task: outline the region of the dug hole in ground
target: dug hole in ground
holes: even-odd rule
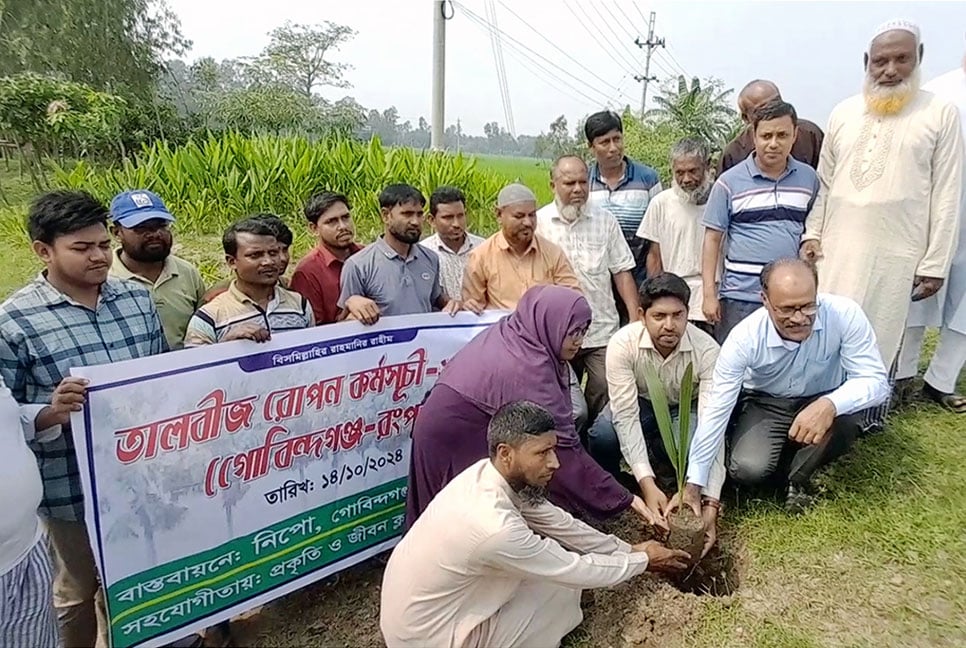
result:
[[[665,648],[687,645],[686,634],[701,618],[704,611],[703,597],[716,596],[718,601],[728,602],[739,585],[741,554],[732,530],[726,525],[719,525],[718,541],[706,557],[698,561],[684,574],[673,580],[649,572],[613,588],[593,590],[592,604],[584,606],[584,622],[562,642],[565,648]],[[259,613],[231,624],[235,645],[274,648],[345,646],[349,648],[384,648],[379,628],[380,588],[384,566],[373,558],[343,572],[336,583],[323,580],[264,607]],[[612,521],[593,525],[606,533],[612,533],[631,543],[654,539],[653,531],[643,525],[635,513],[626,513]]]

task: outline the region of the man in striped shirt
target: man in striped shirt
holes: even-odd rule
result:
[[[200,308],[189,322],[185,338],[185,346],[189,347],[245,339],[261,342],[267,341],[274,333],[314,326],[314,316],[308,300],[299,294],[281,287],[278,281],[281,268],[282,243],[276,238],[276,230],[261,217],[252,217],[232,224],[223,235],[223,246],[228,264],[235,276],[228,289]]]
[[[756,148],[744,161],[725,172],[716,182],[709,197],[704,215],[705,232],[702,253],[703,310],[708,322],[715,324],[715,336],[721,344],[735,325],[761,306],[759,277],[765,265],[779,258],[793,258],[797,256],[805,221],[818,193],[819,183],[816,172],[808,165],[795,159],[790,154],[797,135],[797,115],[793,106],[780,100],[774,100],[757,109],[751,118]],[[715,280],[722,248],[727,250],[720,285]]]
[[[663,190],[657,171],[624,155],[623,128],[620,116],[611,111],[602,111],[588,117],[584,126],[584,132],[590,149],[596,160],[589,169],[590,192],[587,203],[590,207],[602,209],[616,215],[625,239],[630,247],[636,263],[634,275],[638,285],[644,280],[646,273],[647,242],[636,236],[650,201]]]

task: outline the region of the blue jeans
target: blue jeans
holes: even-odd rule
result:
[[[615,476],[619,474],[622,455],[619,439],[615,428],[610,404],[608,404],[597,418],[588,431],[588,451],[600,466]],[[651,402],[642,396],[638,400],[640,413],[639,417],[649,459],[657,477],[674,481],[674,470],[663,443]],[[679,424],[678,409],[677,405],[670,405],[673,429],[676,435]],[[692,436],[697,424],[697,411],[692,407],[690,426]]]

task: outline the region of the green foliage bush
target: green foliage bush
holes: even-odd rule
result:
[[[493,231],[492,208],[504,181],[499,175],[477,168],[475,159],[439,152],[421,152],[400,148],[385,149],[377,138],[365,143],[342,139],[312,141],[302,138],[248,137],[233,133],[215,136],[178,147],[159,141],[145,147],[130,160],[106,170],[83,160],[67,168],[55,168],[54,182],[61,187],[85,189],[106,202],[119,191],[144,187],[161,195],[178,219],[177,230],[197,234],[220,234],[229,223],[254,212],[272,212],[299,224],[292,229],[300,233],[303,203],[313,192],[325,189],[346,193],[352,205],[359,239],[370,241],[382,228],[376,196],[385,185],[396,182],[412,183],[427,196],[440,185],[454,185],[466,193],[470,227],[477,231]]]

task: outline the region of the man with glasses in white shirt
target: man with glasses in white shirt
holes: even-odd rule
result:
[[[713,387],[696,430],[690,452],[685,502],[698,512],[700,508],[701,488],[708,485],[711,468],[733,417],[728,476],[741,485],[776,485],[787,487],[786,509],[795,514],[812,502],[808,491],[814,471],[848,451],[861,429],[861,411],[885,401],[889,394],[887,375],[870,322],[856,302],[844,297],[818,293],[815,267],[798,259],[781,259],[767,264],[761,274],[763,307],[738,323],[722,346],[713,376]]]

